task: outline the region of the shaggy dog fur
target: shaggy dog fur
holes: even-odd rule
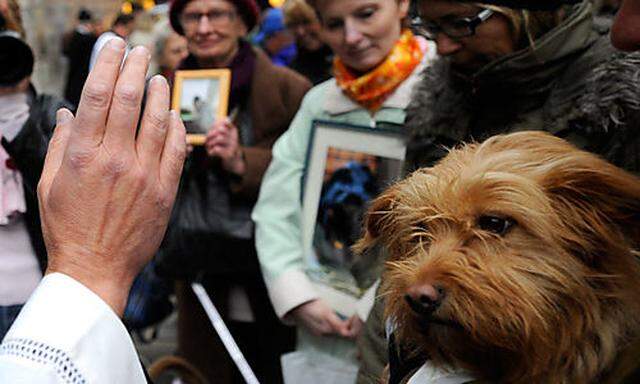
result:
[[[383,280],[387,315],[395,322],[397,343],[418,353],[426,353],[436,365],[466,369],[479,378],[505,383],[596,383],[612,365],[621,349],[640,336],[640,264],[637,252],[640,241],[640,179],[589,153],[577,149],[561,139],[540,132],[523,132],[491,138],[481,144],[467,145],[454,150],[436,166],[419,170],[389,189],[373,202],[365,223],[366,234],[355,247],[359,253],[376,245],[385,246],[390,254]]]

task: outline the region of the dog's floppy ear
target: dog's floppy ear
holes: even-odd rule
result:
[[[353,247],[353,251],[358,254],[361,254],[377,245],[380,239],[389,228],[393,220],[393,209],[396,203],[395,194],[396,196],[397,185],[393,185],[372,201],[363,221],[363,235]]]
[[[545,181],[545,186],[551,197],[555,209],[577,238],[566,239],[587,254],[597,253],[604,246],[619,244],[621,240],[636,249],[640,246],[640,178],[590,153],[572,148],[563,155],[555,160]]]

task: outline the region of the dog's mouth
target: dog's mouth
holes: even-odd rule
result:
[[[458,330],[463,331],[464,329],[461,324],[456,321],[450,319],[446,319],[435,315],[431,315],[429,316],[420,316],[416,318],[417,324],[420,330],[421,331],[425,332],[430,329],[434,326],[441,326],[451,328]]]

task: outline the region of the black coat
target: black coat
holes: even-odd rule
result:
[[[45,245],[42,235],[37,196],[37,186],[43,167],[49,141],[55,127],[56,120],[55,116],[58,109],[63,107],[70,108],[70,105],[65,101],[52,95],[38,95],[33,87],[29,92],[30,116],[17,136],[11,142],[7,142],[5,138],[2,138],[2,145],[13,160],[22,175],[27,209],[25,220],[33,248],[37,256],[40,268],[44,272],[47,265],[47,257]]]
[[[83,87],[89,72],[89,67],[90,59],[93,47],[97,39],[96,35],[92,33],[82,33],[75,29],[65,42],[63,50],[64,55],[68,57],[69,63],[67,81],[64,94],[66,99],[72,104],[77,106],[79,102],[81,93]]]

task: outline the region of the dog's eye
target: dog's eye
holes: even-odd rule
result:
[[[514,223],[511,219],[494,216],[481,216],[478,221],[478,226],[483,230],[494,233],[498,235],[503,235],[508,232]]]

